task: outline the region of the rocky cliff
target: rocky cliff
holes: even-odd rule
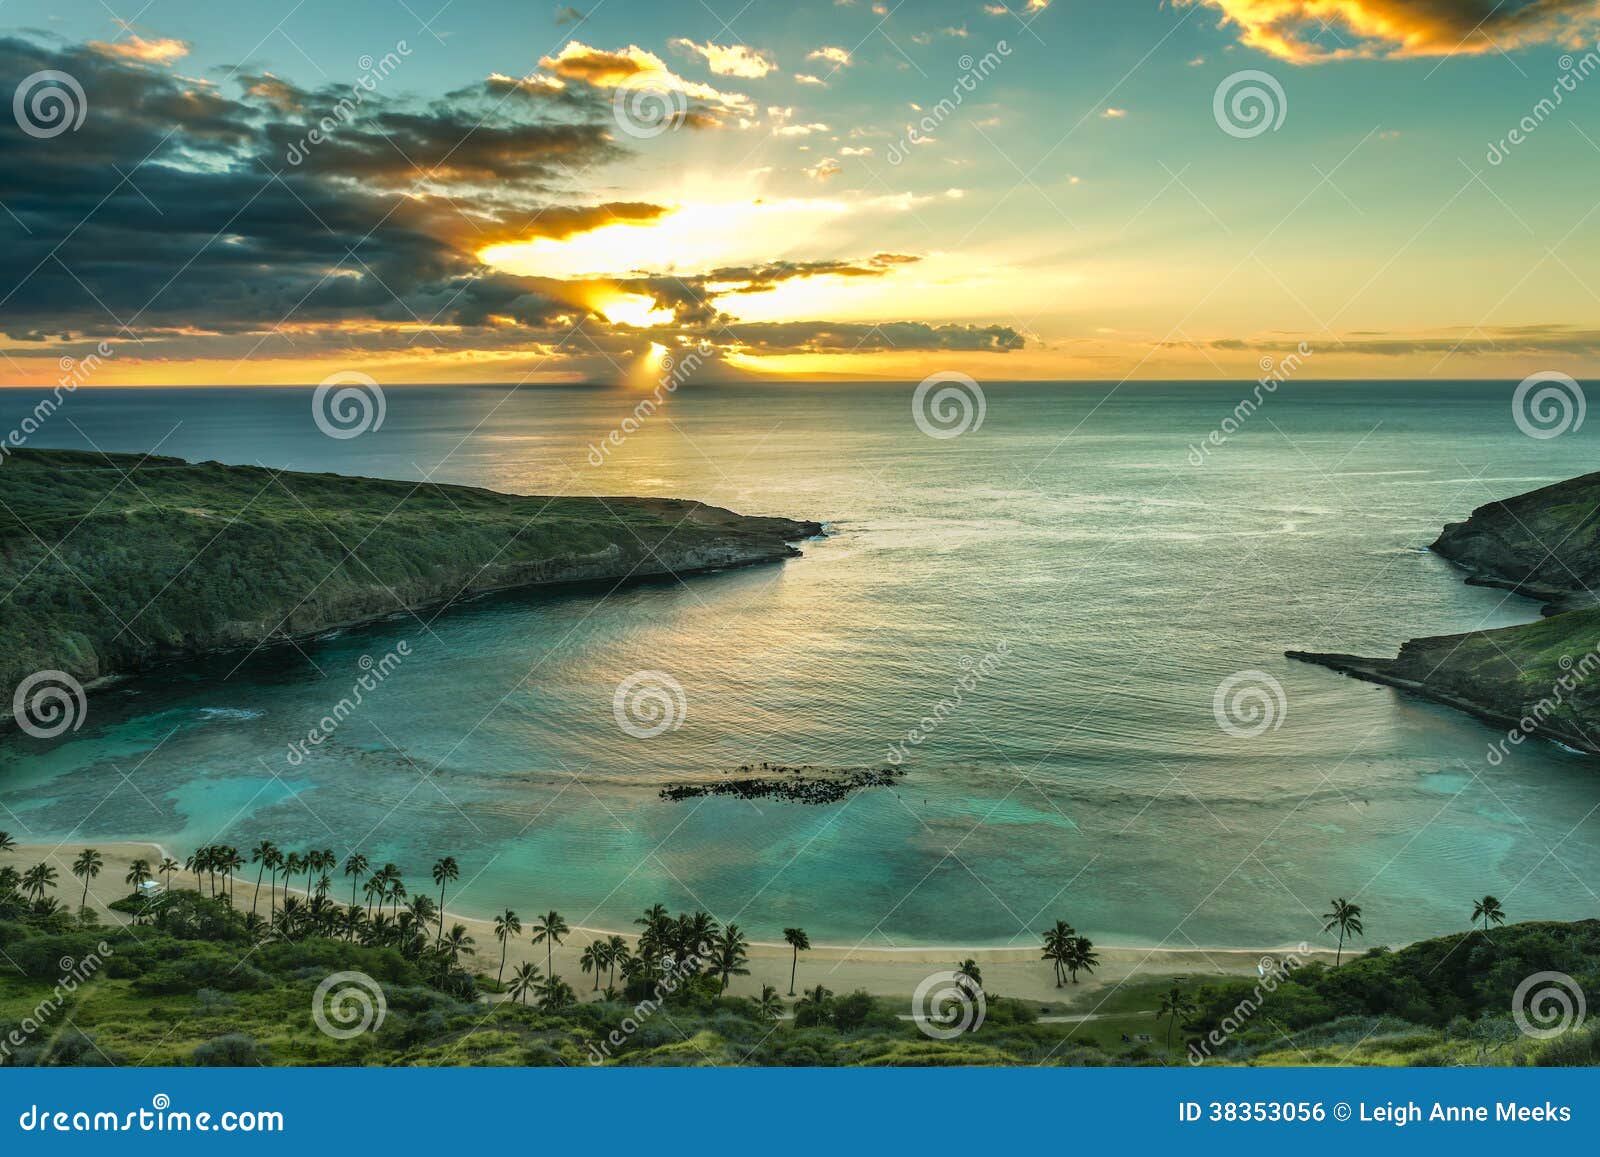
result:
[[[84,683],[218,648],[249,647],[428,608],[430,612],[489,591],[563,583],[614,583],[778,561],[799,555],[793,543],[822,533],[819,523],[740,515],[686,499],[518,497],[475,488],[280,471],[151,457],[17,450],[0,467],[0,689],[8,699],[19,682],[41,670],[63,671]]]
[[[1538,622],[1496,630],[1410,640],[1394,659],[1289,651],[1289,657],[1326,666],[1343,674],[1391,686],[1472,713],[1505,729],[1507,735],[1490,743],[1503,757],[1507,745],[1518,745],[1535,737],[1559,741],[1577,750],[1600,755],[1600,604],[1593,592],[1600,588],[1600,474],[1590,474],[1478,508],[1465,522],[1448,525],[1431,549],[1467,570],[1469,583],[1502,587],[1545,603],[1547,617]]]

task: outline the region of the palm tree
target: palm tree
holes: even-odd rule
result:
[[[593,971],[595,980],[592,991],[598,991],[601,974],[605,971],[609,950],[608,942],[604,939],[595,939],[583,950],[579,960],[581,970],[586,973]]]
[[[800,1003],[816,1005],[821,1005],[825,1003],[833,996],[833,992],[819,983],[815,988],[805,991],[801,997]]]
[[[537,987],[541,1009],[557,1010],[568,1007],[577,1002],[576,993],[564,979],[556,976],[546,977]]]
[[[22,877],[23,891],[30,895],[36,904],[42,900],[47,889],[56,885],[58,878],[57,868],[47,863],[40,863],[27,870]]]
[[[369,877],[361,889],[367,901],[367,912],[370,919],[372,910],[375,901],[383,901],[386,897],[388,878],[381,870]]]
[[[748,962],[748,940],[736,924],[730,923],[714,941],[713,948],[716,968],[721,980],[720,992],[725,992],[732,975],[749,975],[749,969],[743,966]]]
[[[246,865],[246,861],[236,847],[226,846],[222,849],[220,864],[227,889],[228,903],[232,904],[232,886],[231,881],[235,873]]]
[[[171,876],[183,868],[176,860],[170,857],[163,857],[157,869],[158,875],[165,877],[163,882],[166,889],[171,890]]]
[[[1167,1041],[1167,1052],[1170,1057],[1172,1029],[1179,1018],[1192,1016],[1196,1010],[1195,1001],[1175,982],[1169,992],[1163,996],[1160,1007],[1156,1013],[1156,1019],[1168,1018]]]
[[[807,934],[802,928],[790,927],[783,930],[784,939],[793,949],[791,973],[791,983],[788,995],[792,997],[795,993],[795,984],[799,951],[811,949],[811,945]]]
[[[666,930],[670,920],[668,912],[664,905],[657,903],[646,909],[641,917],[636,919],[633,923],[643,926],[644,930],[638,938],[638,951],[641,957],[651,960],[656,959],[665,952],[668,946],[666,942]]]
[[[1332,911],[1322,915],[1326,922],[1323,928],[1324,933],[1337,928],[1339,932],[1338,948],[1336,952],[1336,968],[1342,957],[1342,946],[1346,936],[1361,936],[1364,932],[1361,917],[1361,906],[1340,898],[1332,901]]]
[[[80,908],[87,907],[87,896],[91,880],[99,875],[104,865],[104,857],[96,850],[88,847],[80,853],[71,866],[71,873],[84,881],[83,895]]]
[[[438,909],[439,921],[439,935],[442,939],[445,911],[445,890],[447,883],[459,879],[459,867],[454,857],[446,856],[435,862],[432,869],[432,877],[435,884],[439,887],[440,897]]]
[[[269,892],[269,927],[275,918],[276,908],[276,886],[279,872],[285,865],[285,854],[279,849],[274,847],[264,860],[270,873]]]
[[[369,869],[369,861],[365,855],[358,852],[350,855],[346,858],[343,868],[344,874],[351,878],[351,895],[350,908],[356,908],[357,887],[360,877],[367,873]]]
[[[970,987],[975,991],[981,992],[983,983],[979,966],[974,959],[968,958],[960,963],[956,970],[956,974],[970,982]]]
[[[1082,971],[1092,974],[1099,961],[1097,954],[1093,950],[1092,941],[1083,937],[1071,937],[1064,947],[1060,963],[1070,974],[1072,984],[1077,984],[1077,972]]]
[[[0,853],[9,853],[14,851],[17,846],[16,840],[11,836],[9,832],[0,831]]]
[[[276,845],[270,840],[262,839],[251,851],[251,861],[258,863],[258,876],[255,894],[252,899],[251,914],[255,914],[259,897],[259,888],[265,872],[271,861],[272,855],[276,850]]]
[[[631,958],[626,940],[621,935],[612,935],[609,939],[607,947],[607,961],[609,968],[608,988],[614,984],[616,970],[619,965],[625,966]]]
[[[1491,923],[1498,926],[1503,924],[1505,920],[1505,912],[1499,900],[1491,895],[1486,895],[1479,900],[1475,901],[1472,914],[1472,922],[1475,926],[1481,918],[1486,932]]]
[[[457,923],[451,926],[449,933],[438,939],[437,944],[448,956],[452,963],[456,963],[462,953],[471,954],[476,942],[469,934],[465,925]]]
[[[125,883],[129,884],[137,894],[143,884],[151,880],[152,876],[149,863],[146,859],[138,858],[131,862],[129,871],[125,874]]]
[[[536,945],[544,942],[547,946],[547,971],[553,977],[553,947],[559,945],[570,930],[562,916],[553,910],[535,921],[532,927],[532,943]]]
[[[509,939],[520,934],[523,926],[514,910],[508,908],[494,920],[494,933],[502,948],[502,956],[497,977],[497,984],[502,983],[508,942]]]
[[[295,875],[305,869],[305,863],[299,852],[289,852],[285,857],[282,868],[285,880],[286,900],[287,898]]]
[[[526,1004],[528,994],[536,989],[540,985],[541,972],[534,963],[524,961],[513,970],[513,977],[508,987],[508,993],[514,999],[519,999],[521,1003]]]
[[[406,898],[408,894],[406,886],[397,867],[393,871],[388,877],[386,883],[386,898],[393,903],[394,916],[398,918],[400,901]]]
[[[411,898],[407,908],[415,926],[425,935],[426,926],[434,921],[437,914],[437,908],[430,896],[423,894],[419,894]],[[436,945],[443,938],[436,938]]]
[[[332,882],[329,873],[339,865],[335,852],[331,849],[325,848],[309,854],[310,863],[309,867],[320,874],[316,886],[316,894],[325,898]],[[308,886],[310,882],[308,874]]]
[[[756,1006],[758,1012],[767,1019],[775,1021],[781,1019],[783,1012],[783,1005],[776,988],[768,984],[763,984],[760,996],[750,998]]]
[[[352,907],[345,910],[341,919],[341,928],[346,940],[353,943],[364,931],[368,919],[360,907]]]
[[[1056,979],[1056,987],[1062,987],[1063,980],[1064,961],[1070,950],[1070,943],[1076,935],[1075,929],[1066,921],[1057,920],[1053,928],[1047,931],[1043,936],[1042,959],[1052,960]]]

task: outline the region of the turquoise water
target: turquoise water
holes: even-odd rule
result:
[[[609,388],[390,389],[383,428],[342,442],[312,425],[309,390],[83,391],[33,440],[285,467],[475,484],[518,492],[677,495],[754,512],[827,520],[831,533],[790,564],[620,589],[486,598],[425,623],[407,614],[297,650],[278,647],[162,672],[93,698],[84,729],[60,741],[0,738],[0,822],[23,840],[153,838],[175,852],[213,841],[361,849],[421,880],[439,853],[461,860],[460,910],[562,910],[570,922],[621,927],[650,902],[704,907],[764,938],[799,923],[819,942],[1009,944],[1062,916],[1104,943],[1239,945],[1315,942],[1329,896],[1359,896],[1371,942],[1399,942],[1465,926],[1472,896],[1497,893],[1514,918],[1594,916],[1600,868],[1600,763],[1543,743],[1519,748],[1498,768],[1483,758],[1496,732],[1464,716],[1281,658],[1286,647],[1389,654],[1406,637],[1529,621],[1534,605],[1474,587],[1420,547],[1476,505],[1592,468],[1592,430],[1536,442],[1512,424],[1509,384],[1288,386],[1198,468],[1187,451],[1232,412],[1243,386],[988,385],[984,425],[956,439],[929,439],[912,422],[910,386],[721,386],[682,392],[597,469],[586,452],[630,411],[635,397]],[[966,677],[977,685],[906,754],[903,785],[823,807],[716,799],[666,804],[657,787],[755,762],[874,765]],[[646,740],[624,734],[612,713],[617,683],[641,669],[671,674],[688,702],[681,727]],[[1212,713],[1217,684],[1242,669],[1270,674],[1287,696],[1280,727],[1250,739],[1223,732]],[[333,737],[296,766],[285,755],[374,660],[406,641],[413,653]],[[28,394],[5,392],[0,428],[33,405]]]

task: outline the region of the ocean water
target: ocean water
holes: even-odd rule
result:
[[[1496,768],[1484,759],[1495,730],[1460,714],[1282,658],[1285,648],[1389,654],[1404,638],[1530,621],[1535,605],[1475,587],[1421,547],[1477,505],[1593,468],[1594,429],[1536,441],[1512,423],[1511,385],[1363,383],[1286,386],[1198,466],[1189,451],[1228,417],[1247,386],[988,384],[983,425],[949,440],[927,437],[913,420],[912,387],[825,384],[686,388],[596,466],[588,451],[629,413],[637,396],[615,388],[390,388],[383,428],[343,441],[317,431],[308,390],[81,390],[32,442],[233,462],[470,484],[526,493],[669,495],[827,522],[830,535],[787,564],[622,588],[488,597],[437,617],[403,615],[297,649],[279,646],[158,672],[92,698],[84,728],[55,742],[0,737],[0,824],[24,840],[156,839],[176,854],[210,841],[355,850],[399,863],[418,885],[441,853],[463,865],[452,908],[477,914],[559,908],[570,922],[622,928],[648,903],[703,907],[765,939],[796,923],[820,942],[884,946],[1022,944],[1059,916],[1105,943],[1240,946],[1316,942],[1330,896],[1360,899],[1370,942],[1397,943],[1466,926],[1472,897],[1496,893],[1514,919],[1594,917],[1600,869],[1600,762],[1545,743],[1522,746]],[[835,805],[656,798],[665,781],[713,778],[745,763],[883,765],[898,742],[907,778]],[[682,725],[648,739],[626,734],[613,713],[617,684],[639,671],[666,673],[684,689]],[[331,709],[363,669],[405,641],[412,653],[331,740],[294,763],[287,747]],[[1218,726],[1214,694],[1237,673],[1265,691],[1273,725],[1254,736]],[[9,428],[34,399],[5,391],[0,425]]]

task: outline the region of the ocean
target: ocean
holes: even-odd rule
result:
[[[1547,743],[1519,746],[1497,767],[1485,759],[1496,730],[1465,715],[1282,658],[1286,648],[1389,654],[1406,638],[1532,621],[1534,603],[1474,587],[1424,546],[1473,507],[1593,468],[1595,428],[1535,440],[1513,423],[1510,383],[1291,383],[1233,428],[1247,384],[985,384],[983,423],[953,438],[931,438],[914,418],[912,385],[793,384],[685,387],[614,445],[603,445],[641,396],[614,387],[390,387],[382,427],[345,440],[321,433],[304,389],[79,390],[30,442],[479,486],[520,493],[680,496],[752,513],[821,520],[829,532],[790,563],[620,588],[505,594],[323,638],[164,669],[91,697],[84,727],[55,741],[0,737],[0,823],[21,841],[153,839],[177,855],[207,842],[331,848],[397,862],[420,891],[440,854],[462,864],[449,907],[468,914],[559,909],[570,923],[623,928],[648,904],[706,909],[763,940],[799,924],[818,942],[870,946],[1027,944],[1058,917],[1104,944],[1242,946],[1324,943],[1320,915],[1336,895],[1362,903],[1368,943],[1399,943],[1466,927],[1473,897],[1497,894],[1513,919],[1594,917],[1600,868],[1600,763]],[[904,780],[827,806],[720,798],[663,802],[659,787],[762,763],[904,767]],[[639,672],[661,687],[675,726],[643,739],[618,724],[616,688]],[[325,744],[290,753],[367,668],[404,645],[409,652]],[[31,391],[0,391],[0,428],[10,429],[37,400]]]

